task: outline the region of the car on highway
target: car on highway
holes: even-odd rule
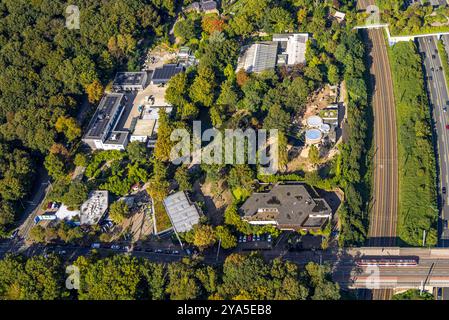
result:
[[[11,234],[10,239],[14,239],[18,234],[19,233],[19,229],[17,229]]]

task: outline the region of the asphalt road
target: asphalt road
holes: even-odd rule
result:
[[[443,188],[449,188],[449,166],[448,162],[449,148],[449,130],[446,129],[446,125],[448,124],[447,115],[443,108],[448,108],[449,96],[444,73],[442,69],[442,63],[438,53],[437,40],[435,37],[418,38],[419,49],[422,56],[427,80],[426,81],[428,94],[431,106],[431,110],[433,114],[434,130],[437,140],[438,165],[439,169],[438,175],[439,177],[439,200],[441,210],[439,222],[439,246],[445,247],[449,246],[449,231],[445,226],[445,221],[449,220],[449,196],[442,191]]]

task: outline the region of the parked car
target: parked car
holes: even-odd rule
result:
[[[442,187],[442,193],[445,194],[446,194],[446,189],[447,191],[446,187]]]
[[[142,251],[142,248],[140,247],[136,247],[135,246],[134,251],[138,251],[138,252]]]
[[[149,248],[147,248],[146,247],[145,252],[153,252],[153,249]]]
[[[270,233],[267,237],[267,241],[270,242],[272,241],[272,237]]]
[[[238,239],[238,243],[242,243],[243,241],[243,237],[241,234]]]
[[[160,249],[157,249],[153,252],[157,253],[161,253],[164,251]]]
[[[174,250],[172,253],[177,255],[181,253],[177,250]]]
[[[247,241],[250,242],[252,241],[252,235],[248,235],[247,237]]]
[[[121,247],[118,245],[111,245],[111,249],[114,250],[120,250]]]
[[[130,246],[125,246],[123,249],[127,252],[131,252],[132,251]]]
[[[91,246],[92,249],[96,249],[100,248],[101,244],[100,246],[100,243],[93,243]]]
[[[245,243],[247,242],[247,237],[246,236],[242,236],[242,242]]]
[[[66,253],[66,251],[65,250],[62,250],[58,251],[58,254],[61,255],[65,255]]]
[[[256,237],[255,235],[256,241],[260,241],[261,239],[260,235],[256,235]]]

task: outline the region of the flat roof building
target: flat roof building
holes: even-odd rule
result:
[[[94,225],[98,224],[106,212],[108,208],[109,204],[108,191],[102,191],[94,191],[90,193],[87,201],[82,204],[80,212],[80,221],[81,225]]]
[[[166,64],[159,68],[156,68],[153,73],[151,83],[154,84],[164,84],[168,82],[173,76],[183,71],[184,69],[183,67],[177,64]]]
[[[170,114],[173,109],[172,107],[160,106],[148,106],[143,109],[142,113],[135,123],[130,140],[131,142],[138,141],[144,143],[148,142],[147,146],[150,148],[154,148],[157,138],[157,132],[159,124],[159,110],[163,109],[166,113]]]
[[[321,198],[312,187],[305,184],[278,184],[273,187],[271,191],[264,193],[255,193],[241,206],[240,210],[243,214],[242,218],[251,224],[258,225],[274,225],[283,230],[298,230],[321,229],[332,216],[332,210],[325,199]]]
[[[254,72],[256,73],[268,70],[274,70],[276,63],[278,51],[278,44],[271,42],[260,42],[252,45],[244,51],[243,55],[240,56],[238,63],[237,70],[243,69],[247,72]]]
[[[282,53],[287,56],[287,65],[293,65],[306,62],[305,53],[306,55],[306,49],[308,38],[308,33],[295,33],[291,34],[273,34],[273,42],[278,42]]]
[[[94,150],[98,149],[107,150],[124,150],[127,144],[130,132],[116,129],[117,125],[126,107],[126,98],[124,94],[120,93],[112,93],[104,96],[100,102],[96,111],[89,124],[86,134],[83,136],[82,141],[88,145]]]
[[[193,226],[199,223],[200,219],[200,211],[194,203],[191,203],[186,193],[182,191],[171,195],[166,198],[163,202],[164,206],[174,228],[177,233],[187,232],[191,230]]]
[[[275,67],[285,65],[291,66],[297,64],[306,62],[305,56],[307,47],[308,35],[307,33],[294,33],[290,34],[277,34],[273,35],[273,41],[268,41],[258,42],[244,49],[238,60],[237,71],[243,69],[247,72],[253,72],[257,73],[268,70],[274,70]]]
[[[104,96],[101,100],[95,113],[90,122],[86,133],[83,137],[82,141],[88,145],[94,150],[98,149],[105,150],[123,150],[128,143],[129,137],[129,132],[124,130],[120,130],[116,128],[126,106],[127,99],[123,93],[112,93]]]
[[[144,71],[142,72],[121,72],[117,73],[115,79],[113,83],[113,90],[117,92],[126,91],[138,91],[142,90],[146,87],[148,79],[148,73]]]

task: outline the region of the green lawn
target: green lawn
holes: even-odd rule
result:
[[[164,206],[162,202],[156,201],[154,204],[154,216],[156,223],[157,232],[159,233],[168,229],[172,227],[172,225]]]
[[[420,56],[417,53],[417,48],[413,42],[403,42],[397,44],[389,50],[393,79],[396,106],[398,135],[399,193],[398,235],[403,245],[421,246],[424,229],[427,234],[426,245],[432,246],[437,244],[437,225],[438,213],[436,209],[437,205],[435,156],[432,141],[432,133],[430,123],[430,110],[425,89]]]

